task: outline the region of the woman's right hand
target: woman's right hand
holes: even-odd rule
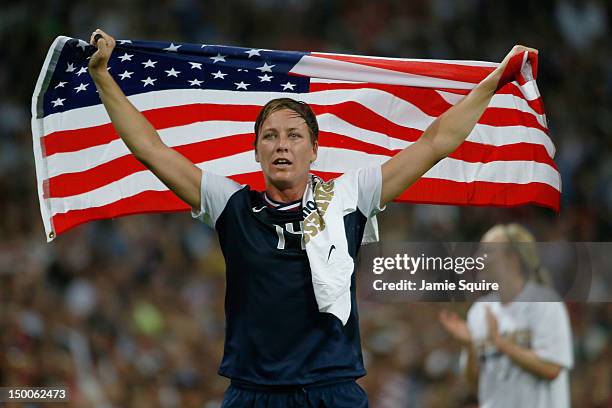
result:
[[[97,50],[91,57],[88,66],[91,76],[107,71],[108,62],[116,44],[115,39],[100,29],[97,29],[91,33],[90,44],[97,48]],[[101,35],[96,42],[94,39],[97,34]]]

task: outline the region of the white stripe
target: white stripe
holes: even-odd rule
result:
[[[535,100],[541,97],[541,95],[537,87],[536,81],[529,81],[522,85],[521,85],[516,82],[513,82],[519,89],[524,96],[529,101]]]
[[[62,36],[58,36],[54,41],[47,53],[36,83],[32,98],[31,107],[32,118],[31,123],[33,142],[33,149],[35,161],[39,204],[47,242],[49,242],[55,238],[55,233],[51,221],[52,208],[49,202],[44,196],[44,181],[49,178],[48,173],[47,164],[42,154],[41,138],[44,136],[44,120],[38,118],[38,105],[41,104],[41,99],[46,89],[45,81],[50,80],[52,67],[50,66],[53,60],[59,53],[69,38]]]
[[[383,133],[369,130],[353,125],[334,114],[327,113],[317,116],[320,131],[334,133],[348,137],[357,140],[376,145],[392,150],[403,149],[413,143],[404,140],[391,137]],[[321,141],[324,145],[324,140],[322,137]]]
[[[511,94],[495,94],[489,103],[488,108],[502,108],[513,109],[528,113],[533,115],[541,126],[546,127],[547,125],[546,116],[538,113],[528,104],[526,100]],[[465,97],[462,95],[441,91],[436,91],[440,96],[449,103],[454,105]]]
[[[300,94],[301,99],[311,104],[331,105],[351,101],[355,101],[390,121],[402,126],[425,130],[435,118],[424,113],[414,105],[385,91],[374,89],[343,89]],[[244,93],[237,98],[234,91],[187,91],[168,90],[155,92],[151,95],[134,95],[129,98],[139,111],[153,109],[171,105],[178,97],[181,104],[206,103],[216,103],[230,105],[240,104],[253,105],[262,105],[277,95],[271,93],[255,92]],[[45,119],[46,134],[59,130],[80,128],[98,125],[109,121],[107,113],[101,105],[82,108],[60,114],[54,114]],[[516,134],[518,128],[525,129],[523,133],[519,131],[518,135],[526,133],[530,135],[525,142],[536,143],[544,145],[550,156],[554,155],[554,146],[548,135],[537,129],[525,128],[521,126],[511,127],[498,127],[488,126],[487,130],[493,132],[487,139],[487,144],[498,145],[518,142],[509,140],[507,133]],[[471,136],[469,140],[479,142]],[[511,139],[516,140],[516,136]]]
[[[48,177],[53,177],[66,173],[73,173],[85,171],[129,154],[131,154],[121,139],[117,139],[107,144],[92,147],[78,151],[53,154],[47,158]],[[199,122],[158,131],[163,142],[170,147],[174,147],[240,134],[252,132],[253,122],[210,121],[208,122]],[[331,132],[392,150],[402,149],[413,143],[389,136],[385,134],[365,129],[355,126],[333,114],[322,114],[317,117],[320,130],[326,132]],[[477,125],[467,139],[473,142],[496,146],[525,142],[543,144],[539,142],[551,141],[542,137],[543,133],[536,129],[519,126],[501,128],[484,125]]]
[[[311,84],[314,83],[336,84],[361,84],[368,83],[363,81],[342,80],[338,80],[323,78],[318,78],[314,77],[310,79]]]
[[[533,72],[531,68],[531,64],[528,59],[528,53],[529,52],[525,51],[523,53],[523,57],[521,67],[521,73],[523,77],[526,81],[532,81],[533,79]]]
[[[299,62],[290,70],[290,73],[305,76],[341,80],[347,80],[371,82],[375,83],[433,88],[466,89],[471,89],[476,85],[469,82],[456,81],[425,76],[396,71],[349,62],[307,55],[301,58]]]
[[[482,181],[523,184],[533,182],[539,182],[547,184],[558,190],[560,189],[559,173],[549,165],[527,161],[495,162],[483,164],[479,163],[469,163],[447,157],[427,172],[423,177],[451,180],[461,182]],[[53,198],[49,200],[53,214],[74,210],[102,206],[113,202],[148,190],[163,191],[168,190],[150,171],[141,171],[86,193],[64,198]],[[381,164],[388,160],[387,156],[369,154],[351,150],[321,147],[312,169],[329,172],[344,172],[354,169]],[[253,152],[249,151],[199,164],[198,167],[217,174],[230,175],[259,171],[261,166],[255,162]]]

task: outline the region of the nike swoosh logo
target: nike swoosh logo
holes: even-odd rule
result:
[[[253,207],[252,210],[254,212],[261,212],[264,208],[265,210],[266,206],[262,206],[261,208]]]
[[[332,245],[330,248],[328,255],[327,262],[329,262],[330,257],[333,250],[336,249],[335,245]]]

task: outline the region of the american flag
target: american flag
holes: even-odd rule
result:
[[[271,99],[286,96],[309,103],[318,117],[320,129],[320,150],[312,172],[326,179],[352,169],[380,164],[416,140],[432,121],[460,99],[498,65],[490,62],[405,59],[308,52],[291,52],[215,45],[119,40],[108,65],[111,74],[135,106],[150,120],[166,144],[176,149],[202,169],[221,174],[259,190],[264,188],[263,176],[253,154],[253,124],[260,108]],[[87,71],[87,62],[96,49],[80,39],[58,37],[49,49],[32,98],[32,128],[40,206],[48,241],[83,222],[129,214],[188,210],[188,205],[180,200],[132,156],[115,131]],[[514,81],[499,89],[468,139],[449,157],[440,162],[400,196],[397,201],[445,204],[511,206],[533,203],[559,210],[561,178],[553,160],[555,149],[549,136],[542,102],[535,80],[538,60],[525,54]]]

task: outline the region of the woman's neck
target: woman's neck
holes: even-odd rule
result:
[[[520,294],[524,287],[527,282],[522,276],[516,276],[518,277],[507,279],[500,287],[500,297],[501,303],[508,303],[514,301],[516,297]]]
[[[294,185],[285,187],[283,186],[279,187],[271,183],[266,183],[266,188],[265,193],[267,197],[275,201],[283,203],[287,203],[302,199],[308,180],[306,179],[301,182]]]

